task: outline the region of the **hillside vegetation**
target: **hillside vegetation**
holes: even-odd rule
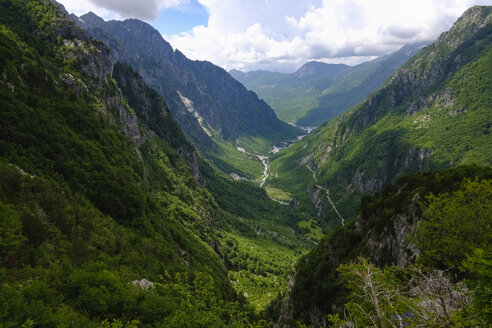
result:
[[[249,151],[264,149],[275,139],[298,134],[296,129],[279,122],[281,130],[260,133],[270,122],[244,137],[240,133],[254,124],[229,115],[246,108],[239,106],[206,125],[189,110],[176,112],[165,104],[179,98],[182,105],[205,106],[218,96],[217,79],[236,91],[224,104],[230,104],[248,94],[244,107],[256,105],[266,110],[265,117],[275,118],[270,108],[234,82],[225,72],[209,63],[188,61],[143,22],[133,20],[108,24],[133,42],[146,41],[117,28],[120,24],[142,28],[131,31],[157,40],[147,52],[157,51],[177,80],[149,83],[151,61],[140,62],[146,67],[133,67],[131,53],[88,37],[55,2],[47,0],[1,0],[0,5],[0,327],[97,327],[106,328],[167,327],[294,327],[413,326],[417,327],[486,326],[490,323],[490,247],[492,215],[491,117],[492,7],[473,7],[451,29],[410,61],[367,100],[271,158],[266,188],[257,187],[263,165]],[[195,148],[196,140],[207,129],[213,138]],[[189,97],[201,86],[211,93]],[[426,169],[456,167],[438,172]],[[203,145],[214,145],[205,155]],[[224,123],[235,123],[221,131]],[[246,145],[246,152],[234,147]]]
[[[223,196],[243,198],[241,189],[229,178],[220,174],[201,158],[176,124],[160,95],[149,87],[133,69],[124,64],[113,65],[108,48],[100,42],[89,39],[82,30],[65,18],[53,2],[41,1],[1,1],[0,6],[0,108],[0,258],[1,264],[0,321],[4,327],[71,327],[224,326],[243,326],[253,322],[254,310],[245,298],[234,291],[224,263],[243,276],[264,275],[265,296],[259,291],[252,299],[259,300],[278,289],[295,257],[296,248],[305,249],[309,244],[297,238],[289,228],[282,209],[278,210],[263,190],[250,183],[247,190],[251,196],[247,213],[231,204],[224,210]],[[258,243],[260,237],[251,229],[263,227],[274,210],[282,224],[272,224],[268,233],[288,232],[283,243],[271,241],[268,247],[280,250],[279,261],[269,265],[260,254],[251,261],[231,255],[232,246],[240,256],[244,245],[237,246],[236,239],[247,245]],[[239,214],[243,221],[257,219],[255,223],[242,222],[243,234],[228,235],[238,224]],[[260,215],[259,203],[268,210],[268,214]],[[237,290],[253,290],[252,285]]]
[[[491,7],[472,7],[458,20],[450,31],[443,34],[435,43],[424,48],[388,80],[381,89],[370,96],[364,102],[320,127],[300,142],[280,152],[271,162],[270,169],[274,172],[267,181],[267,185],[281,189],[299,197],[302,202],[316,206],[319,216],[331,226],[340,225],[340,220],[331,203],[327,201],[326,191],[342,217],[349,219],[355,216],[357,208],[352,205],[358,202],[364,194],[378,191],[398,177],[420,170],[451,167],[463,164],[492,164],[492,137],[490,133],[492,100],[492,60]]]
[[[472,326],[484,327],[491,322],[490,311],[490,270],[486,268],[490,263],[492,254],[490,250],[492,218],[492,169],[473,166],[465,166],[452,169],[413,174],[399,179],[379,193],[363,198],[356,221],[336,230],[318,244],[316,248],[299,260],[295,267],[292,278],[293,284],[289,292],[270,308],[279,325],[295,326],[295,322],[300,321],[316,327],[350,327],[350,322],[356,326],[387,327],[407,326],[414,327],[431,327],[446,326],[459,327]]]

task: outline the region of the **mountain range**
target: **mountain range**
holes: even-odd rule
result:
[[[318,126],[342,113],[363,100],[372,92],[376,91],[383,83],[397,69],[428,43],[407,44],[392,54],[380,57],[375,60],[354,66],[349,66],[342,64],[329,64],[313,61],[305,64],[295,72],[291,74],[286,74],[264,71],[253,71],[245,73],[234,69],[229,73],[249,89],[254,91],[270,105],[281,119],[303,126]]]
[[[272,109],[263,101],[230,76],[225,70],[209,62],[190,60],[178,50],[173,50],[170,44],[163,39],[160,33],[147,23],[134,19],[122,21],[106,21],[91,12],[80,17],[69,16],[93,38],[104,42],[112,51],[113,60],[127,63],[137,71],[147,83],[162,95],[178,123],[185,133],[198,148],[211,159],[221,160],[220,153],[226,153],[221,147],[223,140],[235,147],[241,147],[251,152],[268,153],[273,145],[294,139],[302,132],[298,129],[278,119]],[[239,156],[236,151],[235,156]]]
[[[441,35],[436,42],[424,48],[393,74],[378,91],[372,94],[363,102],[321,126],[300,142],[278,153],[270,163],[272,173],[267,181],[272,187],[283,189],[316,206],[319,215],[328,221],[340,223],[342,218],[352,218],[357,214],[353,204],[359,202],[361,195],[378,191],[398,177],[417,171],[451,167],[464,164],[492,164],[492,143],[489,131],[491,124],[492,90],[489,84],[491,39],[488,9],[476,9],[468,12],[447,32]]]
[[[289,222],[292,211],[268,198],[264,190],[251,182],[234,180],[219,171],[199,153],[181,130],[161,95],[147,84],[138,72],[123,62],[114,63],[111,50],[102,42],[88,37],[84,30],[74,24],[54,2],[46,0],[20,1],[0,2],[0,291],[0,321],[2,325],[14,327],[43,327],[66,326],[83,327],[152,326],[243,326],[258,320],[252,304],[260,308],[274,297],[274,292],[285,280],[284,274],[298,253],[313,245],[295,233]],[[250,291],[249,301],[234,289],[232,279],[241,280],[240,288]],[[191,299],[203,302],[199,306]],[[267,256],[278,253],[274,259]]]

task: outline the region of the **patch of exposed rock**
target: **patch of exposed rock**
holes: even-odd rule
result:
[[[134,280],[131,282],[133,285],[138,287],[144,290],[148,290],[155,287],[153,282],[150,281],[144,278],[140,280]]]
[[[353,183],[361,192],[366,193],[370,193],[381,190],[384,184],[384,183],[381,179],[371,178],[366,178],[366,171],[357,169],[354,175],[353,182]]]

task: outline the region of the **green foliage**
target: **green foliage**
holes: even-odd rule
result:
[[[360,234],[355,231],[353,224],[351,224],[342,229],[337,229],[333,233],[321,240],[319,244],[309,253],[305,255],[297,262],[296,267],[295,283],[292,290],[292,297],[294,309],[294,318],[299,319],[305,322],[309,322],[308,311],[315,306],[325,313],[331,312],[334,307],[339,307],[344,304],[345,299],[348,294],[347,290],[339,283],[339,274],[336,270],[340,264],[358,256],[362,238]]]
[[[112,320],[111,322],[106,319],[100,324],[101,325],[97,328],[138,328],[138,321],[134,320],[131,320],[133,321],[127,323],[123,323],[121,320],[117,319]]]
[[[465,281],[465,285],[469,288],[472,294],[472,300],[464,309],[456,314],[457,327],[464,327],[468,325],[473,326],[485,326],[492,321],[492,306],[490,302],[492,298],[492,256],[490,248],[484,249],[476,248],[472,254],[467,254],[467,258],[463,263],[463,267],[468,277]]]
[[[298,222],[299,229],[300,228],[308,231],[306,234],[307,236],[316,241],[319,241],[325,236],[322,231],[321,227],[317,221],[313,219],[309,219],[311,220],[307,220]]]
[[[128,282],[144,275],[155,281],[164,269],[183,270],[183,266],[177,264],[180,260],[172,246],[170,249],[166,241],[149,231],[147,237],[117,224],[111,219],[103,215],[88,202],[79,196],[73,195],[68,188],[60,187],[56,182],[26,175],[13,165],[1,164],[1,203],[12,203],[7,209],[2,204],[2,214],[8,214],[2,222],[0,232],[2,245],[7,245],[8,255],[3,259],[8,270],[3,270],[0,275],[3,282],[0,310],[4,322],[21,324],[25,314],[40,327],[51,327],[75,315],[81,326],[87,326],[88,318],[96,321],[105,317],[119,318],[126,321],[137,319],[145,324],[149,323],[146,318],[164,318],[160,308],[153,315],[146,309],[145,318],[138,314],[147,302]],[[178,240],[187,236],[179,231],[179,224],[174,229],[169,221],[167,228],[179,245],[195,255],[187,260],[197,268],[215,263],[210,260],[214,253],[200,253],[200,248],[192,245],[198,240]],[[217,282],[208,283],[209,291],[213,291],[219,301],[223,298],[224,283],[215,271],[208,270],[210,280],[213,276]],[[11,247],[9,232],[16,231],[19,235],[19,229],[22,235],[16,240],[24,246]],[[18,222],[14,225],[10,224],[12,218]],[[156,304],[166,304],[162,299]],[[134,313],[134,317],[128,317],[128,313]],[[21,289],[13,288],[20,283]],[[236,305],[244,311],[243,306]],[[29,268],[36,265],[36,269]]]
[[[413,310],[417,307],[416,301],[412,301],[401,289],[402,282],[397,275],[402,275],[401,270],[393,267],[389,267],[382,270],[376,267],[365,259],[359,259],[358,262],[343,265],[339,268],[341,279],[345,285],[351,292],[346,308],[350,312],[349,319],[355,326],[366,327],[410,327],[415,326]]]
[[[438,195],[430,194],[423,206],[423,217],[418,226],[415,239],[416,243],[422,252],[421,257],[422,262],[433,267],[460,270],[467,255],[472,255],[475,249],[488,249],[492,241],[492,180],[485,180],[479,181],[475,179],[464,182],[462,187],[453,193],[442,193]]]
[[[374,243],[395,240],[399,231],[395,231],[395,222],[400,219],[400,224],[412,226],[418,221],[426,207],[419,206],[419,202],[432,194],[436,195],[443,194],[446,201],[452,194],[466,194],[464,185],[470,184],[487,195],[484,186],[490,186],[489,181],[492,177],[492,169],[473,166],[464,166],[451,169],[413,174],[399,179],[379,193],[364,197],[361,203],[357,220],[337,229],[325,238],[309,253],[301,258],[296,265],[295,283],[290,296],[293,304],[293,317],[309,323],[309,313],[314,307],[323,313],[342,314],[350,291],[340,283],[340,276],[337,268],[342,264],[346,264],[360,256],[370,258],[374,264],[380,267],[395,265],[398,259],[394,258],[394,250],[389,247],[371,247]],[[459,234],[470,240],[464,241],[465,249],[473,251],[473,247],[468,247],[473,240],[475,232],[462,233],[461,228],[465,230],[473,221],[457,225],[450,229],[450,233]],[[454,258],[455,262],[464,260],[468,257],[462,257],[463,253],[459,251]],[[425,239],[425,244],[431,244],[436,236],[429,231],[432,240]],[[448,249],[447,257],[454,257]],[[465,272],[460,276],[469,274]],[[434,269],[437,265],[431,265]],[[408,254],[410,260],[412,255]]]
[[[293,240],[290,248],[283,245],[277,241],[260,235],[255,237],[242,236],[233,230],[232,232],[221,232],[222,239],[229,264],[229,277],[236,291],[242,293],[251,304],[255,306],[257,310],[263,310],[267,307],[268,303],[276,297],[278,293],[286,288],[289,275],[292,265],[304,249],[305,246],[299,241]],[[287,235],[282,230],[278,232]]]
[[[159,295],[165,295],[171,303],[167,305],[176,308],[164,320],[161,326],[170,327],[245,327],[251,320],[249,313],[242,308],[239,303],[235,303],[225,302],[217,298],[212,287],[213,281],[210,275],[203,273],[198,273],[193,276],[186,274],[178,274],[173,279],[169,279],[163,283],[156,283],[156,293]]]
[[[20,213],[13,208],[3,205],[0,201],[0,260],[3,265],[8,265],[8,263],[11,259],[11,256],[14,256],[26,240],[22,233],[22,223],[20,219]]]
[[[269,186],[265,186],[265,190],[269,196],[270,197],[276,200],[285,202],[289,202],[293,199],[292,198],[291,194],[280,189],[271,187]]]

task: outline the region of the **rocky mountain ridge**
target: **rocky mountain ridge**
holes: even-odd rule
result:
[[[188,60],[179,50],[174,50],[152,26],[138,20],[112,21],[106,22],[91,12],[78,18],[71,16],[73,20],[87,31],[91,37],[104,41],[113,51],[114,60],[127,63],[140,73],[144,79],[164,97],[174,116],[186,134],[205,152],[211,141],[206,131],[211,131],[223,140],[234,143],[243,138],[253,138],[264,139],[266,144],[272,144],[293,139],[300,132],[295,128],[277,119],[272,109],[252,92],[248,91],[225,71],[209,62]],[[193,112],[185,104],[182,97],[190,100],[193,107]],[[202,124],[192,113],[198,114]]]

